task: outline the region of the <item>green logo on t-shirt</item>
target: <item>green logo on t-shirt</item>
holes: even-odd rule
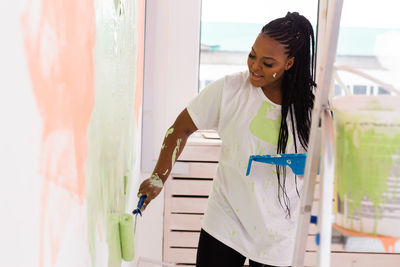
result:
[[[250,132],[255,136],[268,143],[275,145],[277,144],[280,126],[281,121],[281,117],[280,113],[275,119],[269,118],[275,116],[266,117],[273,109],[274,105],[268,102],[264,101],[258,111],[256,116],[250,124]]]

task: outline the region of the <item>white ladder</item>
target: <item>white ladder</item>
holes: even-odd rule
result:
[[[332,207],[334,172],[333,133],[333,127],[331,113],[329,105],[330,88],[333,82],[332,76],[336,53],[338,36],[343,0],[320,0],[319,5],[319,18],[317,48],[317,88],[314,106],[312,114],[312,119],[302,192],[301,193],[301,202],[297,228],[294,254],[292,267],[303,267],[304,263],[306,244],[310,221],[315,185],[318,169],[320,164],[320,190],[318,218],[318,234],[320,238],[317,253],[317,267],[330,267],[330,261],[332,222]],[[321,43],[324,47],[318,47]]]

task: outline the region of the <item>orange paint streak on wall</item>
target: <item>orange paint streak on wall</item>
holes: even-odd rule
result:
[[[387,236],[375,236],[368,234],[352,231],[342,227],[336,224],[333,224],[334,228],[335,228],[343,234],[346,235],[350,236],[365,237],[377,239],[381,242],[384,248],[387,253],[394,252],[395,245],[400,238],[398,238]]]
[[[143,78],[144,42],[145,18],[145,0],[138,0],[137,21],[137,45],[138,53],[137,51],[136,76],[136,83],[135,102],[134,106],[137,126],[139,126],[139,117],[142,104],[143,84]]]
[[[22,22],[26,55],[35,98],[43,121],[41,161],[41,173],[44,179],[41,193],[40,266],[44,265],[44,246],[45,230],[49,232],[50,237],[52,262],[55,265],[62,236],[52,233],[51,229],[45,229],[50,223],[53,216],[67,216],[61,210],[56,214],[48,212],[49,201],[53,200],[50,196],[51,185],[55,185],[70,193],[71,199],[61,201],[76,201],[82,205],[86,195],[84,166],[87,155],[87,142],[86,133],[94,103],[94,70],[92,53],[95,42],[95,18],[93,0],[34,0],[41,2],[39,14],[31,14],[32,0],[28,4]],[[34,21],[38,29],[33,29],[32,22],[36,17],[38,21]],[[60,208],[63,203],[50,203],[54,206],[60,204]],[[64,225],[60,225],[61,231]]]

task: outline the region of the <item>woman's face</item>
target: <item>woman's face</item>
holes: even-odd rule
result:
[[[253,86],[267,89],[276,85],[279,84],[282,79],[285,70],[288,70],[294,64],[294,57],[288,58],[286,54],[286,50],[284,45],[266,35],[259,34],[253,45],[247,61],[250,74],[250,81]]]

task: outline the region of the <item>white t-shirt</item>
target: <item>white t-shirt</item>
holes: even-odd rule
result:
[[[264,94],[261,88],[250,84],[248,70],[221,78],[202,90],[200,94],[189,103],[187,110],[198,129],[214,129],[218,131],[222,142],[222,148],[219,163],[202,225],[203,229],[215,238],[252,260],[265,264],[279,266],[287,266],[291,265],[300,199],[296,193],[295,176],[289,167],[286,171],[286,189],[290,202],[291,218],[287,217],[278,200],[278,184],[275,166],[263,163],[253,162],[250,175],[246,177],[246,171],[250,155],[257,155],[276,154],[281,117],[281,106],[270,101]],[[295,153],[291,128],[290,118],[288,118],[289,139],[286,153]],[[297,189],[301,192],[302,180],[297,177]],[[297,142],[298,153],[305,152],[298,140]]]

